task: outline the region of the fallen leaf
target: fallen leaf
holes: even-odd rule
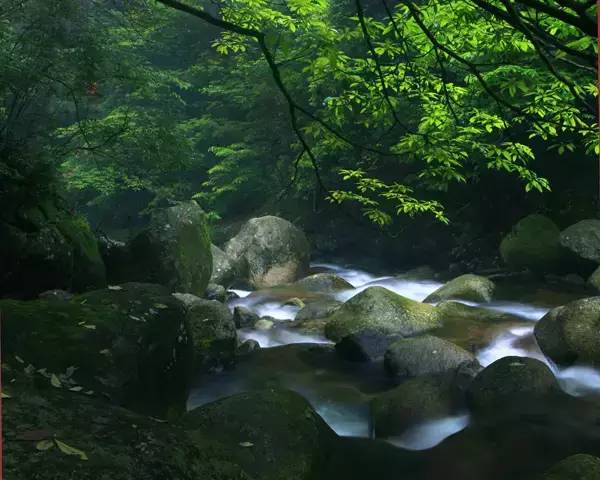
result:
[[[170,308],[166,305],[161,303],[155,303],[154,306],[155,307],[159,309],[167,309]]]
[[[83,325],[84,328],[95,330],[96,329],[96,325],[88,324]]]
[[[68,445],[65,443],[57,439],[54,440],[58,448],[64,453],[68,455],[73,455],[78,456],[82,460],[88,460],[86,453],[80,450]]]
[[[60,388],[62,387],[62,385],[58,377],[54,374],[52,374],[50,380],[50,382],[53,387]]]
[[[1,398],[4,399],[10,398],[12,397],[8,394],[4,392],[1,392]]]
[[[45,451],[48,450],[54,446],[54,441],[49,439],[48,439],[40,441],[36,445],[36,449],[41,451]]]
[[[24,364],[25,363],[23,359],[20,356],[16,355],[15,356],[16,361],[22,364]]]
[[[78,392],[82,391],[83,389],[83,387],[81,386],[76,386],[69,388],[69,391]]]
[[[68,378],[72,376],[73,374],[77,369],[77,367],[73,366],[71,366],[67,368],[65,372],[65,376]]]
[[[254,445],[253,443],[249,442],[243,442],[239,443],[239,446],[246,448],[253,447]]]
[[[117,285],[109,285],[108,288],[110,290],[122,290],[122,287]]]

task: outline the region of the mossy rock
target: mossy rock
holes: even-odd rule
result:
[[[18,358],[37,369],[45,369],[49,374],[62,375],[74,366],[67,383],[102,394],[116,403],[138,411],[164,417],[176,415],[185,409],[193,363],[193,344],[183,305],[162,286],[143,284],[126,284],[115,288],[93,291],[66,301],[0,301],[0,309],[3,313],[2,332],[3,356],[14,361]]]
[[[0,221],[0,236],[2,240],[2,252],[0,256],[0,269],[3,273],[0,283],[0,290],[4,295],[19,298],[31,298],[44,291],[54,289],[61,289],[80,292],[93,288],[99,288],[106,285],[106,274],[104,264],[100,255],[97,242],[86,220],[80,216],[75,216],[48,201],[45,205],[41,205],[20,209],[18,215],[12,219],[12,223]]]
[[[600,297],[590,297],[572,302],[564,306],[555,308],[549,312],[536,324],[534,333],[539,346],[546,356],[560,364],[568,365],[578,362],[600,365],[600,333],[598,326],[600,319]]]
[[[318,273],[309,276],[297,281],[293,284],[308,291],[330,294],[336,293],[340,291],[353,289],[354,287],[348,282],[336,274],[330,273]]]
[[[234,317],[227,306],[215,300],[206,300],[190,294],[174,294],[174,296],[185,304],[191,337],[194,348],[194,355],[195,371],[218,371],[232,366],[235,358],[237,343],[237,332]]]
[[[598,267],[590,276],[587,281],[588,285],[595,289],[596,291],[600,292],[600,267]]]
[[[167,286],[174,291],[194,294],[199,296],[203,295],[211,277],[212,269],[212,259],[210,237],[205,213],[195,202],[191,201],[155,211],[151,218],[149,226],[132,240],[128,247],[132,260],[133,266],[130,280],[155,283]]]
[[[383,334],[406,336],[414,335],[440,326],[434,307],[430,305],[417,302],[397,294],[383,287],[375,286],[366,289],[343,304],[330,318],[325,327],[325,333],[328,338],[336,342],[351,334],[366,330]]]
[[[204,438],[202,442],[190,439],[181,427],[156,420],[107,403],[104,399],[49,386],[45,388],[36,388],[26,374],[13,375],[9,369],[3,368],[3,381],[10,385],[2,390],[11,397],[3,399],[3,421],[4,475],[12,480],[131,480],[135,479],[156,480],[174,479],[183,480],[252,480],[241,467],[232,462],[230,452]],[[75,450],[68,454],[59,449],[56,440]]]
[[[560,233],[560,244],[578,257],[586,261],[593,262],[595,265],[600,264],[600,220],[596,219],[586,219],[568,227]]]
[[[542,362],[533,358],[509,356],[495,361],[479,373],[470,385],[467,392],[468,405],[475,414],[491,417],[501,415],[504,410],[522,407],[526,408],[529,404],[537,402],[542,403],[547,395],[559,392],[558,383],[551,370]]]
[[[73,266],[72,289],[79,292],[88,290],[106,285],[106,270],[99,249],[98,243],[87,221],[82,216],[73,216],[63,215],[62,220],[57,225],[57,227],[67,241],[72,245],[73,253]]]
[[[583,454],[577,454],[569,457],[563,460],[554,466],[545,473],[541,480],[596,480],[600,479],[600,458],[591,455]]]
[[[409,378],[427,375],[444,374],[458,371],[468,365],[476,369],[479,364],[472,354],[455,344],[431,335],[423,335],[418,337],[406,338],[397,341],[390,345],[384,356],[384,364],[387,372],[391,375],[403,378]]]
[[[520,270],[527,269],[537,273],[550,273],[563,270],[565,258],[565,253],[559,242],[560,229],[551,219],[543,215],[533,214],[522,219],[514,226],[512,230],[502,241],[500,247],[501,256],[506,265],[513,270]]]
[[[225,252],[234,263],[241,266],[243,272],[247,274],[247,281],[255,288],[266,288],[293,282],[300,278],[307,273],[309,267],[310,251],[310,245],[304,233],[287,220],[274,216],[265,216],[251,219],[245,223],[238,234],[226,243]]]
[[[374,432],[377,437],[384,437],[399,436],[412,426],[419,423],[441,418],[453,414],[461,405],[460,391],[454,387],[452,375],[432,375],[408,380],[393,389],[379,395],[372,400],[370,406]]]
[[[457,299],[468,300],[476,302],[490,302],[495,289],[495,283],[484,277],[472,274],[466,274],[455,278],[444,285],[429,295],[423,302],[436,303],[444,300]]]
[[[315,478],[327,459],[329,449],[336,436],[305,399],[296,393],[285,390],[261,390],[239,394],[225,398],[191,411],[180,420],[195,445],[201,445],[208,440],[232,450],[230,460],[239,465],[254,478],[264,480],[303,480]]]

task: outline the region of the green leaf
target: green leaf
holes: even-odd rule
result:
[[[78,456],[82,460],[88,460],[86,453],[78,449],[68,445],[65,443],[55,438],[55,442],[60,451],[67,455]]]
[[[49,439],[39,441],[36,445],[36,449],[40,451],[45,451],[51,449],[55,444],[53,440]]]
[[[62,386],[62,384],[59,379],[55,374],[52,374],[50,380],[51,385],[56,388],[61,388]]]

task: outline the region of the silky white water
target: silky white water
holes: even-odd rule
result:
[[[551,368],[565,392],[575,396],[600,394],[600,371],[588,366],[576,366],[568,368],[559,368],[546,359],[533,341],[525,342],[532,338],[535,323],[550,309],[544,306],[503,300],[484,304],[465,302],[465,304],[512,314],[531,324],[523,326],[508,326],[502,330],[485,346],[475,353],[477,358],[484,367],[505,356],[527,356],[541,360]],[[268,293],[232,290],[239,298],[229,302],[230,309],[241,304],[263,317],[267,316],[274,322],[274,326],[268,330],[242,329],[237,332],[241,341],[251,339],[258,342],[262,348],[267,348],[300,343],[331,344],[329,340],[316,334],[301,333],[288,327],[300,308],[276,300]],[[370,433],[368,403],[363,399],[341,400],[335,390],[327,392],[328,387],[325,383],[320,392],[319,380],[290,376],[285,379],[286,387],[304,395],[328,424],[340,435],[368,437]],[[313,268],[334,273],[348,281],[354,288],[335,293],[332,298],[341,301],[346,301],[370,286],[380,286],[417,301],[421,301],[442,285],[438,280],[417,278],[374,275],[366,271],[328,263],[314,263]],[[454,415],[423,423],[408,430],[400,437],[389,439],[391,443],[406,449],[417,450],[432,448],[449,436],[465,428],[469,422],[469,415],[458,412]],[[196,406],[210,399],[197,399],[193,402]],[[229,386],[229,390],[234,391],[239,388]]]

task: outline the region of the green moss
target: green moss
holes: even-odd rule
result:
[[[513,229],[501,242],[500,251],[503,261],[511,268],[515,270],[529,269],[534,272],[541,273],[560,271],[564,260],[564,252],[559,243],[560,230],[554,222],[545,216],[536,214],[525,217],[516,224]]]
[[[74,267],[72,283],[72,288],[76,291],[83,291],[88,289],[101,287],[106,285],[106,273],[104,264],[100,254],[97,241],[88,223],[83,217],[79,216],[63,215],[57,224],[57,228],[72,246]]]
[[[130,408],[162,417],[168,411],[184,411],[193,361],[193,350],[183,307],[163,288],[154,285],[126,284],[119,290],[101,290],[75,297],[70,301],[0,301],[0,308],[3,313],[2,335],[3,339],[3,354],[14,362],[17,356],[37,369],[45,368],[50,373],[61,374],[71,367],[77,368],[72,376],[73,382]],[[48,379],[40,379],[44,383],[48,384]]]
[[[325,335],[334,341],[338,341],[345,336],[365,330],[368,330],[386,335],[391,334],[406,336],[426,331],[439,326],[437,315],[434,306],[414,301],[381,287],[369,287],[342,305],[330,318],[325,327]]]
[[[193,443],[180,427],[152,419],[109,404],[105,400],[62,389],[51,388],[37,389],[23,373],[16,375],[5,367],[2,379],[10,383],[10,398],[3,400],[4,474],[12,480],[163,480],[167,479],[188,480],[251,480],[249,476],[229,459],[230,453],[204,437],[202,442]],[[56,439],[85,453],[87,460],[81,460],[77,455],[67,455],[59,450],[55,444],[47,450],[39,450],[35,447],[40,441]]]
[[[135,266],[132,270],[132,279],[162,284],[176,291],[202,295],[210,279],[212,271],[212,258],[210,238],[205,214],[195,202],[188,202],[155,212],[148,228],[134,239],[129,247],[132,259]]]

